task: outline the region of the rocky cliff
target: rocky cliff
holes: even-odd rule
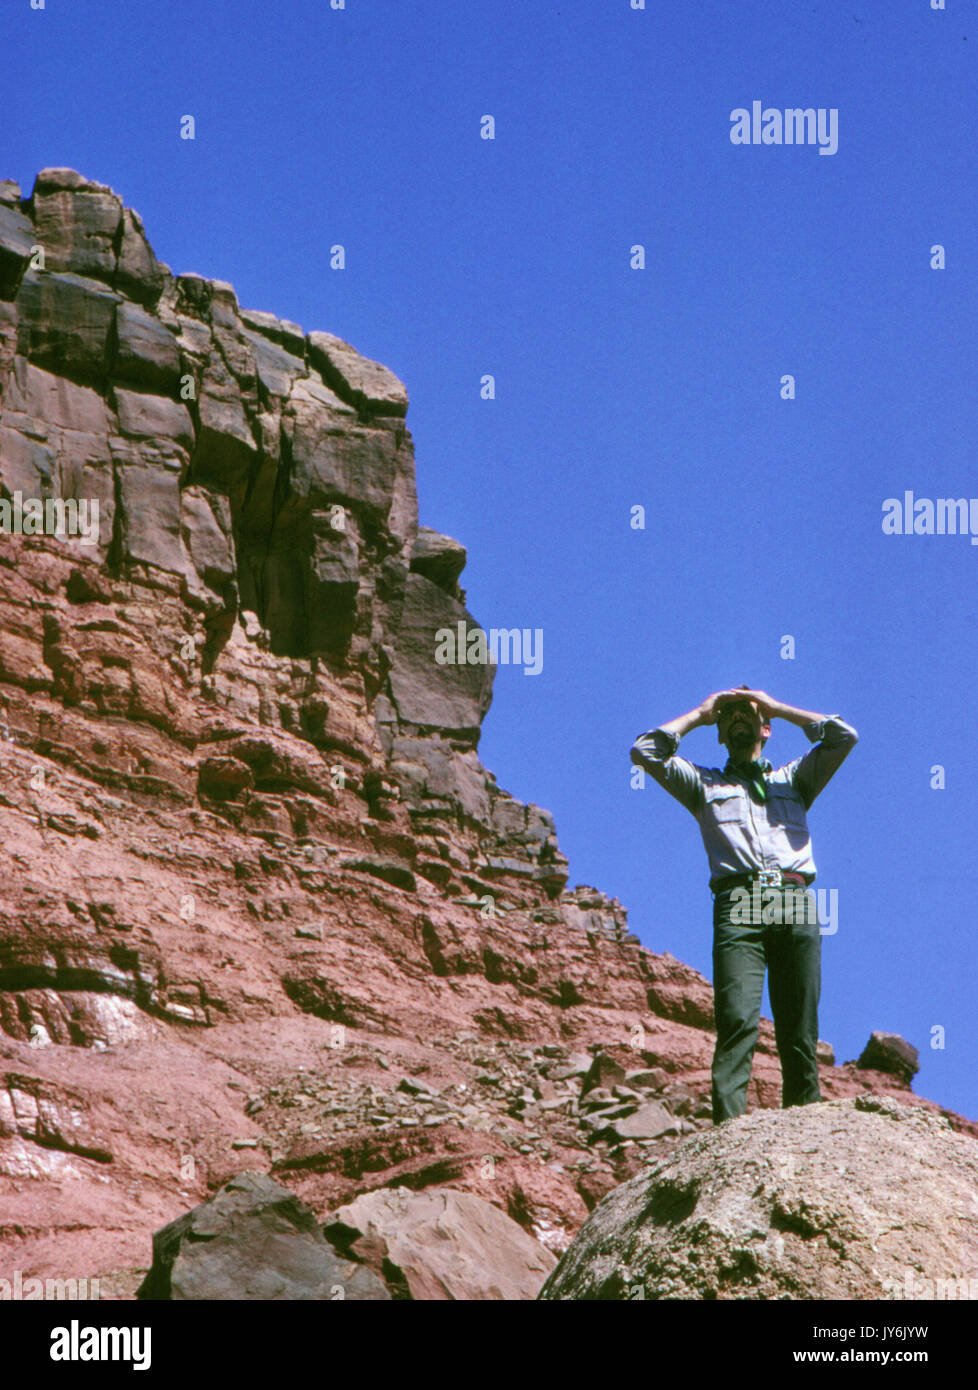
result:
[[[150,1263],[152,1233],[246,1168],[283,1181],[321,1217],[375,1188],[451,1188],[486,1198],[554,1252],[562,1251],[599,1198],[682,1134],[708,1125],[712,1003],[708,981],[669,955],[654,955],[629,934],[622,905],[588,886],[570,890],[551,815],[508,795],[478,758],[479,731],[491,701],[492,666],[437,664],[434,634],[470,618],[459,582],[466,554],[459,542],[418,525],[413,450],[403,383],[339,338],[240,307],[231,285],[195,274],[175,275],[154,256],[140,219],[113,191],[66,169],[46,169],[26,199],[13,183],[0,184],[0,745],[4,869],[0,918],[0,1270],[103,1278],[103,1290],[131,1296]],[[827,1098],[873,1089],[928,1108],[883,1047],[866,1067],[836,1066],[823,1046],[822,1087]],[[778,1105],[780,1080],[771,1024],[764,1022],[750,1095],[753,1107]]]

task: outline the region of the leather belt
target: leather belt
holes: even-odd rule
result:
[[[738,887],[751,888],[755,883],[762,887],[779,887],[787,883],[808,886],[809,881],[800,873],[774,868],[727,876],[711,882],[710,887],[714,894]]]

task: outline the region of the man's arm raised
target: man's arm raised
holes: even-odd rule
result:
[[[633,745],[630,754],[631,762],[646,771],[689,810],[696,814],[702,797],[702,787],[699,771],[692,763],[676,755],[681,738],[691,730],[702,725],[716,722],[716,702],[723,696],[731,697],[735,692],[726,691],[713,694],[692,710],[640,736]]]
[[[797,762],[792,780],[809,807],[834,774],[858,741],[858,732],[837,715],[826,715],[799,709],[775,700],[762,691],[744,691],[745,697],[754,700],[766,720],[776,717],[782,718],[799,726],[816,746]]]
[[[773,718],[780,718],[802,727],[808,724],[822,724],[830,716],[794,707],[774,699],[761,690],[743,689],[734,693],[745,699],[752,700],[757,706],[762,717],[767,723]]]

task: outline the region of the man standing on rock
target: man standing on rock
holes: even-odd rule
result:
[[[758,1035],[765,965],[769,971],[769,989],[782,1074],[783,1107],[821,1101],[816,1056],[821,970],[821,935],[816,913],[796,910],[798,900],[814,905],[808,889],[816,874],[806,818],[807,810],[858,741],[857,732],[839,718],[801,710],[771,699],[765,692],[743,687],[710,695],[699,707],[639,737],[631,749],[631,761],[648,772],[697,818],[709,859],[714,906],[713,972],[717,1039],[712,1068],[712,1107],[714,1124],[744,1113],[752,1059]],[[676,755],[681,737],[697,726],[714,723],[730,757],[722,770],[700,767]],[[776,770],[761,754],[776,716],[800,726],[814,746],[802,757]]]

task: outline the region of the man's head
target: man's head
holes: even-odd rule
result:
[[[765,722],[754,700],[731,698],[717,706],[718,741],[726,746],[731,757],[740,760],[757,758],[771,734],[771,725]]]

